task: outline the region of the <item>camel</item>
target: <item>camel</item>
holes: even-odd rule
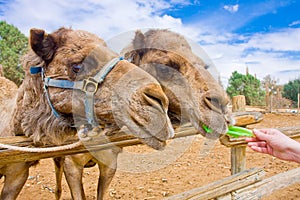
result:
[[[128,61],[119,59],[117,54],[108,48],[102,39],[89,32],[64,28],[59,29],[48,35],[44,30],[36,29],[30,29],[30,51],[22,58],[22,65],[25,72],[25,78],[19,89],[13,116],[9,126],[12,135],[24,135],[33,139],[35,145],[60,145],[68,139],[76,136],[77,131],[84,134],[92,130],[101,128],[100,134],[117,134],[119,130],[125,127],[144,143],[155,149],[163,149],[166,144],[166,140],[173,136],[174,131],[167,114],[168,106],[168,100],[157,80],[144,71]],[[5,179],[0,199],[16,199],[27,179],[29,167],[37,162],[30,162],[26,163],[17,163],[0,166],[0,173]],[[96,152],[105,158],[96,161],[99,166],[100,171],[99,184],[99,190],[105,189],[112,178],[115,171],[117,154],[121,151],[116,147],[112,149]],[[72,182],[81,181],[80,170],[76,170],[68,181],[72,189]],[[66,157],[64,166],[68,166],[67,159],[71,162],[77,159]],[[125,92],[120,91],[120,85],[124,86]],[[80,84],[80,88],[71,89]],[[83,156],[78,155],[82,160],[87,154]],[[81,197],[73,196],[73,200]],[[62,164],[59,160],[55,164]],[[121,106],[123,110],[117,110]],[[68,167],[64,171],[68,173]]]
[[[229,100],[224,90],[208,71],[209,66],[199,57],[193,53],[192,48],[184,37],[177,33],[163,29],[150,29],[144,34],[138,30],[131,44],[121,51],[124,57],[154,76],[160,83],[169,100],[169,108],[168,113],[173,125],[188,121],[204,136],[210,138],[218,138],[226,133],[228,124],[234,123],[230,112],[227,107]]]
[[[2,73],[3,75],[2,66],[0,65],[0,114],[0,132],[2,137],[7,136],[11,136],[11,134],[8,129],[6,125],[10,120],[12,116],[14,110],[14,106],[16,101],[16,95],[18,88],[16,84],[12,81],[8,79],[3,76],[1,76]]]
[[[159,81],[163,89],[169,100],[169,105],[168,114],[174,128],[185,122],[192,122],[193,126],[204,136],[208,138],[217,138],[226,133],[228,124],[232,123],[230,113],[227,107],[229,101],[223,89],[207,70],[207,67],[201,59],[193,53],[189,44],[182,36],[173,32],[165,30],[151,30],[144,34],[137,30],[133,43],[123,50],[124,57],[129,60],[149,73]],[[89,161],[88,159],[81,159],[82,162],[71,163],[68,161],[69,165],[64,167],[70,172],[78,170],[82,170]],[[82,182],[76,182],[76,186],[69,187],[71,191],[78,191],[83,190]],[[61,191],[60,180],[57,180],[57,191]],[[59,164],[56,170],[62,174],[63,169]],[[72,173],[66,176],[72,177]],[[98,191],[101,186],[98,183]],[[73,188],[81,188],[80,190]],[[208,128],[213,131],[208,131]]]

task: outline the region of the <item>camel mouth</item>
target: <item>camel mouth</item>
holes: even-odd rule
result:
[[[192,125],[198,130],[201,135],[207,138],[212,139],[217,139],[221,137],[226,134],[227,130],[227,126],[226,125],[222,125],[218,124],[218,126],[215,125],[211,123],[205,123],[202,121],[194,122],[196,121],[192,120]]]
[[[201,122],[200,125],[201,128],[200,128],[205,137],[212,139],[217,139],[221,137],[226,134],[226,133],[228,129],[226,125],[224,125],[221,127],[216,128],[212,128],[211,126],[204,124],[206,123]]]
[[[199,126],[201,131],[201,134],[207,138],[213,139],[217,139],[221,137],[222,133],[223,132],[219,132],[212,128],[211,128],[205,124],[204,123],[200,123],[201,125]]]
[[[153,136],[151,137],[139,138],[142,142],[143,143],[156,150],[163,150],[166,145],[166,141],[160,140],[160,139]]]
[[[158,132],[161,133],[166,133],[167,131],[167,134],[163,134],[168,136],[160,136],[160,134],[153,134],[153,131],[149,130],[145,127],[140,127],[140,131],[142,134],[138,137],[142,142],[143,143],[154,149],[159,150],[163,150],[166,145],[166,141],[174,136],[174,129],[170,127],[164,128]],[[167,127],[170,124],[166,124]]]

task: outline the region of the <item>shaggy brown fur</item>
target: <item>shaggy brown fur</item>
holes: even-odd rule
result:
[[[230,123],[230,114],[227,108],[229,101],[224,90],[206,69],[206,64],[197,56],[193,52],[190,46],[183,36],[167,30],[149,30],[144,35],[141,31],[137,31],[134,39],[131,45],[125,49],[125,58],[131,59],[133,63],[139,66],[159,80],[170,102],[169,109],[169,116],[174,124],[177,120],[181,122],[187,120],[192,122],[193,126],[201,132],[204,136],[211,137],[213,136],[218,137],[226,132],[227,128],[227,123]],[[203,129],[203,124],[211,128],[214,133],[207,134]]]
[[[62,115],[59,119],[54,116],[44,94],[42,79],[40,74],[30,74],[29,70],[30,66],[42,66],[46,76],[58,79],[64,79],[72,81],[79,80],[93,76],[109,61],[118,55],[110,50],[103,41],[96,36],[85,31],[74,31],[70,29],[62,28],[48,35],[43,30],[35,29],[30,30],[30,45],[32,49],[23,59],[22,63],[25,73],[25,78],[19,90],[16,107],[11,124],[13,133],[17,135],[25,135],[32,138],[36,144],[62,144],[68,137],[76,135],[76,129],[71,126],[75,123],[85,122],[84,102],[85,92],[50,87],[48,90],[51,102],[57,111]],[[94,104],[95,118],[107,134],[117,130],[125,126],[135,135],[148,145],[156,149],[161,149],[166,144],[166,140],[172,136],[173,129],[167,114],[168,100],[158,82],[151,76],[136,66],[126,61],[120,61],[107,76],[94,95]],[[9,173],[13,165],[1,166],[0,174],[4,174],[6,177],[1,199],[15,199],[25,181],[30,163],[19,163],[18,167],[20,173],[16,179]],[[100,183],[107,187],[115,171],[117,151],[108,150],[98,154],[105,155],[105,159],[98,162],[101,172]],[[82,170],[74,170],[76,180],[70,181],[80,186]],[[17,185],[14,193],[9,191],[13,185]],[[153,130],[157,124],[161,125],[159,129]],[[73,170],[74,165],[64,171]],[[73,114],[80,120],[74,121]],[[76,198],[84,198],[83,194],[79,192],[81,196]],[[99,186],[99,190],[103,190],[103,186]],[[13,183],[14,178],[19,181]],[[64,166],[68,167],[67,161]],[[102,193],[98,198],[102,198]]]

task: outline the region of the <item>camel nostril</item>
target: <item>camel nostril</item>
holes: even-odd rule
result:
[[[225,120],[228,126],[229,125],[234,125],[236,122],[235,118],[230,114],[225,114]]]
[[[145,93],[143,93],[143,96],[146,101],[149,105],[150,106],[152,106],[158,109],[160,112],[165,113],[164,109],[163,108],[165,107],[164,104],[161,99],[149,94]]]
[[[212,110],[216,112],[221,114],[222,112],[222,105],[219,100],[218,98],[210,97],[205,97],[204,100],[208,107]]]

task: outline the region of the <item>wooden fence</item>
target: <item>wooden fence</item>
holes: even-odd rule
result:
[[[258,199],[262,196],[269,194],[273,191],[287,186],[300,181],[300,168],[295,169],[288,172],[279,174],[263,180],[264,172],[262,169],[253,169],[247,170],[245,169],[246,163],[246,143],[244,139],[234,138],[226,136],[220,139],[220,142],[231,149],[231,164],[232,176],[226,178],[202,187],[173,196],[166,199],[182,199],[212,199],[225,200],[234,199],[253,200]],[[39,153],[30,153],[4,149],[0,149],[0,165],[16,162],[24,162],[66,155],[86,152],[91,151],[96,151],[109,148],[116,146],[122,147],[140,144],[140,141],[135,137],[120,133],[116,136],[106,137],[108,136],[98,137],[91,145],[90,143],[88,151],[83,145],[73,149],[60,151]],[[18,146],[32,146],[32,140],[26,137],[16,136],[14,137],[0,138],[0,143],[8,144]],[[180,128],[175,134],[175,138],[185,137],[199,134],[196,130],[189,125],[187,125]],[[279,129],[290,137],[293,138],[300,138],[300,127],[289,127]],[[70,141],[67,144],[75,141]]]
[[[141,144],[140,140],[132,136],[122,133],[111,136],[100,136],[95,138],[90,142],[88,144],[88,149],[83,145],[72,149],[49,152],[36,153],[5,149],[0,149],[0,165],[13,163],[18,162],[25,162],[44,159],[47,158],[55,157],[73,154],[83,153],[91,151],[97,151],[109,148],[116,146],[122,147],[136,145]],[[12,145],[22,147],[27,146],[25,147],[33,146],[33,142],[30,138],[21,136],[15,136],[13,137],[0,138],[0,143]],[[180,128],[180,130],[176,132],[174,139],[177,138],[190,136],[198,134],[198,131],[193,128],[189,125]],[[76,142],[76,140],[72,140],[74,141],[69,141],[63,145],[65,145]]]
[[[292,184],[300,182],[300,168],[296,168],[292,170],[278,174],[268,178],[264,178],[265,173],[264,170],[256,168],[246,170],[225,178],[204,186],[187,191],[164,199],[165,200],[206,200],[210,199],[225,200],[259,200],[262,196],[273,194],[271,193],[275,191],[286,187]]]

